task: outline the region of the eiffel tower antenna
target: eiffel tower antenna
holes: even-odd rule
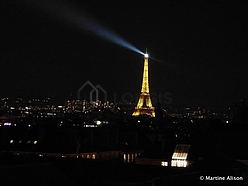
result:
[[[155,110],[152,104],[149,92],[148,72],[148,60],[147,47],[146,49],[146,53],[144,56],[144,67],[143,76],[141,92],[137,106],[136,106],[133,114],[131,115],[136,116],[143,115],[147,115],[151,117],[155,117]]]

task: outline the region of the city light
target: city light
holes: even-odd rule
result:
[[[161,164],[161,166],[168,166],[168,162],[162,161]]]
[[[185,160],[171,160],[171,166],[174,167],[186,167],[187,165],[187,161]]]
[[[4,126],[11,126],[11,122],[6,122],[5,121]]]

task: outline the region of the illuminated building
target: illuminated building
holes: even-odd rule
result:
[[[137,164],[146,165],[152,165],[170,167],[187,167],[194,161],[192,158],[195,154],[196,153],[191,150],[191,152],[190,149],[191,145],[187,144],[177,144],[174,149],[174,151],[173,152],[171,148],[169,151],[169,149],[165,152],[160,153],[148,152],[142,154],[135,159],[135,163]],[[190,152],[190,158],[188,156]],[[171,155],[172,153],[172,157]]]
[[[185,144],[177,144],[174,151],[173,156],[172,154],[171,166],[176,167],[186,167],[187,165],[187,158],[190,146],[191,145]]]
[[[132,115],[135,116],[143,115],[147,115],[153,117],[155,117],[155,109],[152,105],[152,104],[149,92],[148,72],[148,56],[147,51],[146,54],[144,56],[144,65],[143,78],[141,92],[138,102],[137,106],[136,106],[134,111]]]

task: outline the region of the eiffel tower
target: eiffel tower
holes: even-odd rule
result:
[[[147,49],[146,52],[144,55],[144,65],[143,78],[141,92],[137,106],[136,106],[134,111],[132,115],[133,116],[147,115],[151,117],[155,117],[155,110],[152,104],[149,92],[148,74],[148,58]]]

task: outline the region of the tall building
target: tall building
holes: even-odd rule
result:
[[[148,55],[146,50],[146,54],[144,56],[144,65],[143,78],[141,92],[138,102],[137,106],[136,106],[133,114],[131,115],[136,116],[143,115],[147,115],[151,117],[155,117],[155,109],[152,105],[152,104],[149,92],[148,72]]]

